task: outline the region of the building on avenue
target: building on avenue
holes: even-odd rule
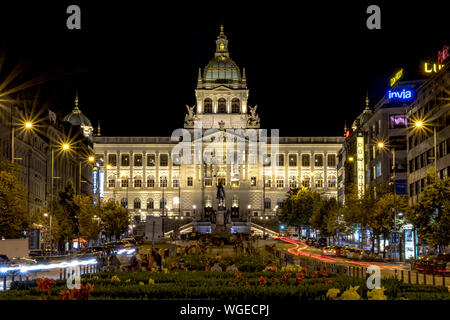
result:
[[[193,217],[217,209],[219,204],[216,198],[218,185],[224,186],[225,196],[224,206],[235,215],[257,217],[273,217],[281,206],[289,189],[304,186],[317,190],[325,196],[337,198],[337,154],[343,143],[344,137],[278,137],[278,154],[271,155],[273,147],[269,145],[265,160],[252,162],[248,146],[248,136],[246,148],[232,153],[244,160],[238,164],[217,163],[209,164],[203,161],[188,163],[181,161],[179,156],[171,157],[172,150],[179,142],[172,141],[170,136],[152,137],[118,137],[96,136],[94,140],[94,148],[99,168],[99,195],[106,200],[118,201],[129,210],[136,222],[143,221],[148,217],[164,215],[170,217]],[[225,136],[225,132],[230,129],[235,130],[231,137],[241,138],[251,131],[262,134],[256,106],[252,107],[247,104],[249,93],[245,71],[240,69],[231,58],[228,49],[228,41],[222,27],[216,42],[216,50],[214,56],[204,69],[199,71],[196,91],[196,106],[188,106],[183,128],[194,137],[188,147],[193,151],[200,138],[195,139],[194,130],[201,121],[203,141],[201,148],[205,152],[206,142]],[[276,140],[268,129],[268,143]],[[225,138],[221,143],[225,146]]]

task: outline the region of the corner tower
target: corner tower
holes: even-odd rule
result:
[[[224,32],[223,26],[221,26],[219,35],[216,40],[216,49],[214,57],[203,70],[199,69],[196,92],[196,106],[192,107],[187,106],[188,110],[185,121],[185,128],[194,128],[194,120],[201,121],[204,129],[217,128],[233,128],[237,129],[254,128],[259,128],[259,119],[256,113],[256,107],[252,108],[247,106],[249,91],[247,87],[245,69],[241,71],[234,61],[230,57],[228,49],[228,40]],[[247,114],[250,110],[251,114]]]

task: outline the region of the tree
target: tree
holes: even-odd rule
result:
[[[336,234],[338,216],[339,212],[339,206],[335,198],[330,198],[328,199],[324,199],[317,201],[311,219],[311,226],[316,229],[320,232],[321,236],[325,237],[329,237]]]
[[[26,206],[26,194],[24,188],[19,182],[20,167],[7,161],[2,161],[0,164],[0,241],[2,237],[7,239],[12,238],[19,238],[23,235],[23,231],[27,230],[30,224],[30,220],[27,213]]]
[[[445,247],[449,245],[450,241],[450,236],[448,232],[450,225],[449,209],[450,189],[450,178],[440,179],[435,179],[433,172],[428,172],[426,178],[428,183],[419,197],[418,201],[407,212],[406,218],[415,226],[418,233],[418,238],[419,242],[426,241],[429,246],[438,248],[438,251],[441,251],[441,247]]]
[[[318,193],[307,188],[302,187],[301,189],[297,189],[289,191],[287,198],[284,203],[281,213],[280,220],[290,225],[298,226],[302,226],[311,227],[311,218],[313,214],[316,203],[320,201],[320,196]]]
[[[81,236],[89,240],[96,240],[100,232],[101,228],[99,224],[99,215],[100,217],[99,207],[94,205],[91,196],[81,195],[75,198],[80,209],[79,216],[79,227]]]
[[[118,237],[128,229],[129,222],[129,218],[127,209],[122,208],[119,203],[113,201],[109,201],[104,203],[101,212],[101,222],[103,229],[110,239],[112,235]]]
[[[69,246],[71,246],[71,240],[79,236],[79,219],[80,207],[76,199],[73,182],[69,180],[64,189],[58,192],[59,196],[57,200],[52,201],[51,207],[52,211],[52,238],[58,242],[58,246],[62,252],[63,249],[63,241],[69,241]]]

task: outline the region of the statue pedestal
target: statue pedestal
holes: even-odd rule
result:
[[[225,212],[223,211],[218,211],[216,214],[216,225],[224,225]]]

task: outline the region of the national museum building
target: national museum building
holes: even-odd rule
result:
[[[276,141],[271,130],[267,130],[267,155],[255,157],[259,161],[251,161],[253,154],[249,154],[249,132],[256,132],[259,137],[262,132],[256,108],[247,105],[249,93],[246,81],[245,68],[241,71],[229,55],[227,38],[222,30],[217,38],[215,55],[204,69],[200,69],[195,93],[196,105],[192,107],[187,106],[183,131],[191,133],[192,139],[187,143],[185,138],[173,141],[170,136],[162,137],[114,137],[100,136],[94,137],[94,148],[98,164],[99,180],[97,193],[102,198],[119,202],[130,211],[136,222],[145,220],[147,216],[192,217],[218,209],[217,186],[223,185],[225,193],[224,207],[235,215],[263,218],[276,215],[289,189],[303,186],[317,190],[325,197],[337,197],[337,155],[345,137],[278,137],[277,148],[270,147],[270,141]],[[210,163],[203,161],[188,163],[181,161],[183,155],[172,157],[172,149],[182,141],[188,144],[194,154],[200,141],[201,155],[212,141],[223,143],[223,150],[230,136],[245,140],[245,147],[232,154],[240,156],[240,163]],[[200,137],[193,132],[200,130]],[[196,129],[200,123],[202,129]],[[277,154],[271,154],[272,148]]]

